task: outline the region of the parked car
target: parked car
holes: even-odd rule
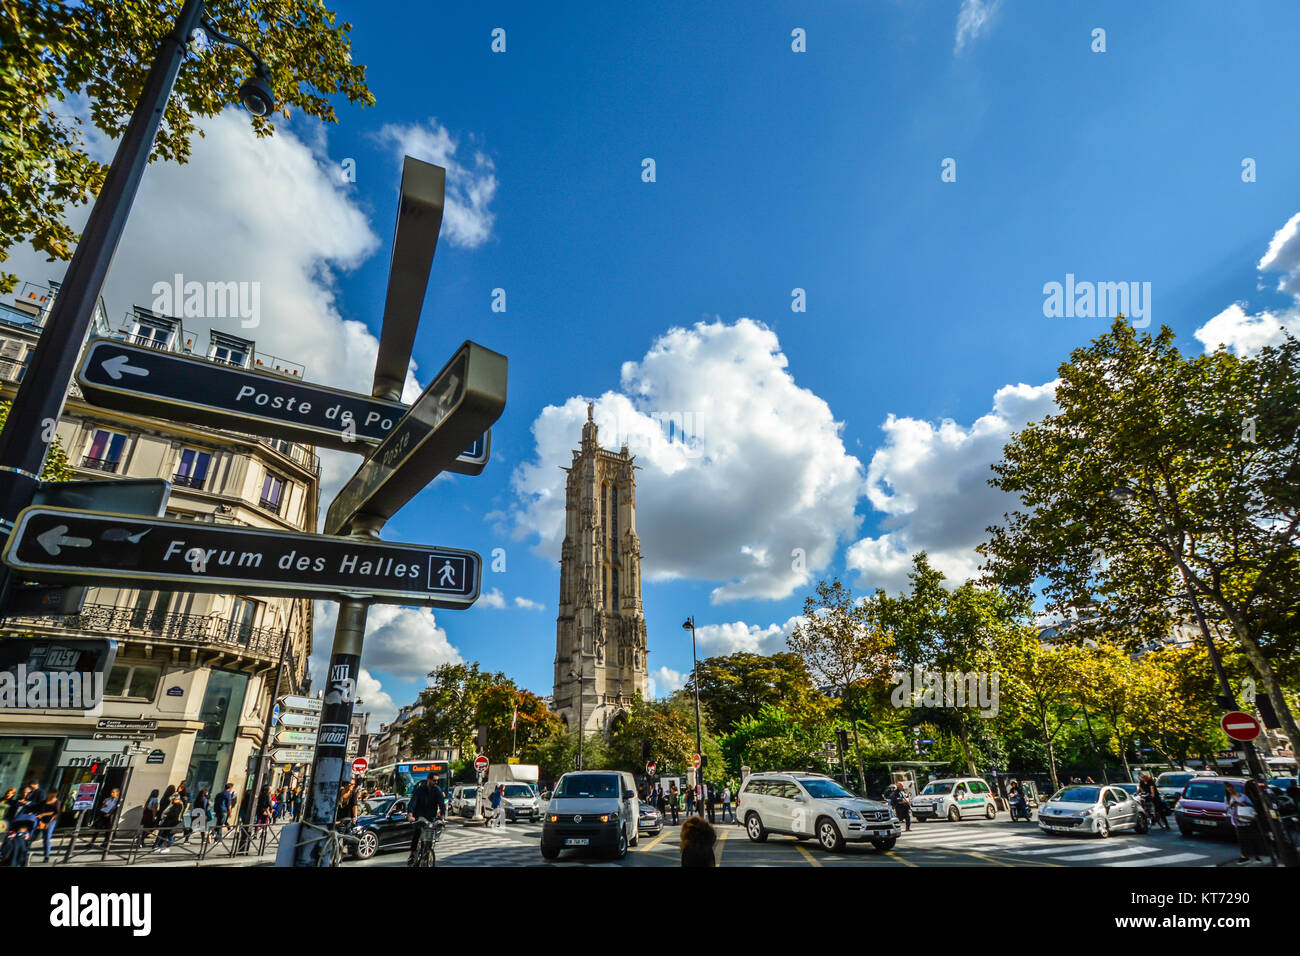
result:
[[[564,848],[600,849],[617,859],[624,858],[629,847],[638,843],[639,807],[635,779],[631,773],[615,771],[575,771],[563,775],[557,784],[544,816],[540,844],[543,859],[554,860]]]
[[[1213,773],[1206,771],[1167,771],[1159,775],[1156,779],[1156,786],[1161,797],[1168,806],[1175,807],[1180,799],[1187,784],[1198,777],[1214,777]]]
[[[1116,832],[1129,829],[1140,834],[1148,832],[1149,821],[1140,804],[1124,789],[1117,785],[1070,785],[1059,790],[1039,810],[1039,825],[1044,834],[1071,833],[1083,833],[1105,838]]]
[[[469,818],[474,816],[476,811],[477,785],[469,784],[461,784],[453,786],[448,805],[448,813]]]
[[[1175,810],[1175,819],[1184,838],[1203,832],[1235,836],[1228,814],[1225,784],[1231,782],[1239,793],[1247,781],[1241,777],[1208,777],[1194,777],[1189,781]]]
[[[639,819],[638,828],[641,833],[653,833],[657,834],[663,830],[663,814],[648,803],[642,801],[639,805]]]
[[[358,838],[358,844],[349,844],[349,851],[352,856],[363,860],[372,858],[377,852],[399,848],[408,849],[413,838],[415,824],[407,819],[407,798],[389,796],[368,799],[360,811],[352,835]]]
[[[912,813],[920,821],[943,818],[955,822],[966,816],[982,815],[989,819],[995,818],[997,810],[993,792],[984,780],[977,778],[951,778],[930,781],[912,801]]]
[[[886,803],[859,798],[826,775],[811,773],[784,772],[751,774],[741,787],[737,815],[752,842],[764,842],[770,833],[790,834],[799,839],[814,837],[827,852],[839,852],[849,842],[870,842],[877,850],[886,851],[894,846],[902,831],[900,822]]]

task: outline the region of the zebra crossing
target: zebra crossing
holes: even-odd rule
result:
[[[1053,837],[1025,825],[1003,825],[924,824],[913,826],[912,831],[903,835],[895,852],[905,854],[910,850],[969,852],[1000,855],[1014,865],[1098,865],[1128,867],[1195,866],[1215,865],[1214,851],[1168,842],[1169,837],[1120,835],[1107,840],[1084,837]]]

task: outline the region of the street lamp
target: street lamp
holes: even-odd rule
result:
[[[1181,555],[1171,542],[1170,551],[1178,567],[1219,683],[1222,701],[1231,711],[1239,708],[1236,697],[1212,637],[1205,615],[1192,587],[1192,576]],[[1280,857],[1289,866],[1300,865],[1295,856],[1295,850],[1283,834],[1275,813],[1271,807],[1266,787],[1260,787],[1261,797],[1265,805],[1265,816]],[[1121,505],[1131,504],[1140,496],[1150,501],[1158,513],[1163,531],[1166,524],[1164,512],[1156,495],[1152,492],[1144,493],[1121,481],[1108,492],[1110,499]],[[1251,775],[1256,781],[1264,779],[1265,774],[1253,741],[1244,741],[1245,754]]]
[[[581,771],[583,767],[583,740],[585,735],[584,728],[585,719],[582,680],[582,675],[578,672],[570,670],[567,676],[578,681],[579,718],[578,725],[578,749],[577,770]]]
[[[698,679],[698,661],[696,655],[696,649],[695,626],[693,616],[689,616],[683,624],[683,629],[689,629],[692,635],[692,652],[693,658],[692,679],[694,694],[697,740],[697,753],[701,762],[696,783],[700,797],[703,798],[704,794],[703,779],[704,761],[702,749],[702,739]],[[703,817],[703,811],[700,805],[702,799],[697,799],[697,812]]]
[[[169,33],[160,43],[138,100],[82,233],[41,336],[0,433],[0,536],[10,533],[19,512],[32,503],[49,445],[35,438],[46,430],[48,422],[58,421],[89,324],[119,242],[192,34],[204,22],[205,0],[187,0]],[[274,100],[265,66],[246,45],[211,30],[219,40],[237,45],[255,58],[256,74],[241,87],[240,98],[255,116],[270,113]],[[0,597],[7,588],[11,574],[0,566]]]
[[[274,109],[274,93],[270,83],[270,72],[264,63],[252,49],[242,42],[219,32],[211,22],[205,19],[202,23],[202,29],[209,36],[224,43],[244,50],[253,59],[255,68],[253,76],[245,79],[238,90],[241,103],[248,112],[257,117],[264,117]]]

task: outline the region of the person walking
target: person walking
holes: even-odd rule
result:
[[[188,819],[189,823],[185,839],[187,843],[191,833],[197,831],[201,842],[205,842],[207,837],[208,819],[210,808],[210,800],[207,788],[199,790],[194,802],[188,812]]]
[[[272,802],[269,786],[265,784],[257,797],[255,821],[257,825],[262,827],[269,826]]]
[[[715,829],[701,816],[692,816],[688,815],[681,828],[680,839],[680,859],[682,867],[713,867],[717,865],[713,849],[717,839]]]
[[[679,792],[676,783],[673,783],[670,788],[668,799],[669,808],[672,816],[672,822],[675,826],[678,822],[678,818],[681,801]]]
[[[725,784],[721,796],[721,821],[727,823],[729,816],[734,823],[734,815],[731,810],[731,792],[729,784]]]
[[[1225,783],[1229,820],[1232,825],[1240,847],[1240,855],[1237,862],[1241,864],[1249,863],[1252,857],[1257,862],[1261,862],[1261,842],[1258,837],[1257,812],[1254,803],[1245,793],[1240,791],[1231,783]]]
[[[142,811],[138,843],[141,847],[157,825],[160,808],[159,789],[153,788],[142,809]]]
[[[60,803],[57,792],[52,790],[48,794],[44,803],[37,814],[37,830],[43,833],[43,840],[44,862],[49,863],[51,852],[51,844],[58,822]]]
[[[888,800],[898,818],[904,824],[905,832],[910,832],[911,826],[911,806],[908,792],[904,787],[897,785],[891,785],[890,791],[887,795]]]
[[[159,824],[153,850],[159,853],[169,852],[175,837],[175,831],[179,827],[184,808],[181,797],[174,788],[168,787],[172,792],[169,800],[164,807],[159,820]]]
[[[690,816],[694,814],[696,802],[695,794],[696,788],[693,786],[686,791],[685,806],[686,816]]]
[[[213,808],[215,820],[215,842],[222,842],[224,829],[228,824],[230,816],[234,808],[235,796],[233,783],[227,782],[223,791],[217,795],[213,803]]]
[[[656,790],[655,806],[665,818],[667,815],[667,797],[663,788],[662,784],[658,784]]]
[[[103,835],[106,849],[110,841],[111,832],[117,813],[120,808],[120,792],[118,788],[112,788],[107,797],[96,811],[93,819],[91,839],[86,849],[93,848],[98,841],[99,836]]]
[[[491,808],[492,806],[491,825],[494,829],[501,830],[505,829],[504,785],[498,785],[493,791],[490,798]]]
[[[357,789],[353,781],[349,780],[342,785],[338,800],[335,818],[335,825],[337,830],[342,833],[350,834],[355,827],[359,812],[359,806]]]

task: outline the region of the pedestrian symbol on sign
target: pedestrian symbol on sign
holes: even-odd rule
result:
[[[446,560],[440,571],[439,582],[440,586],[456,587],[455,576],[455,569],[450,560]]]

